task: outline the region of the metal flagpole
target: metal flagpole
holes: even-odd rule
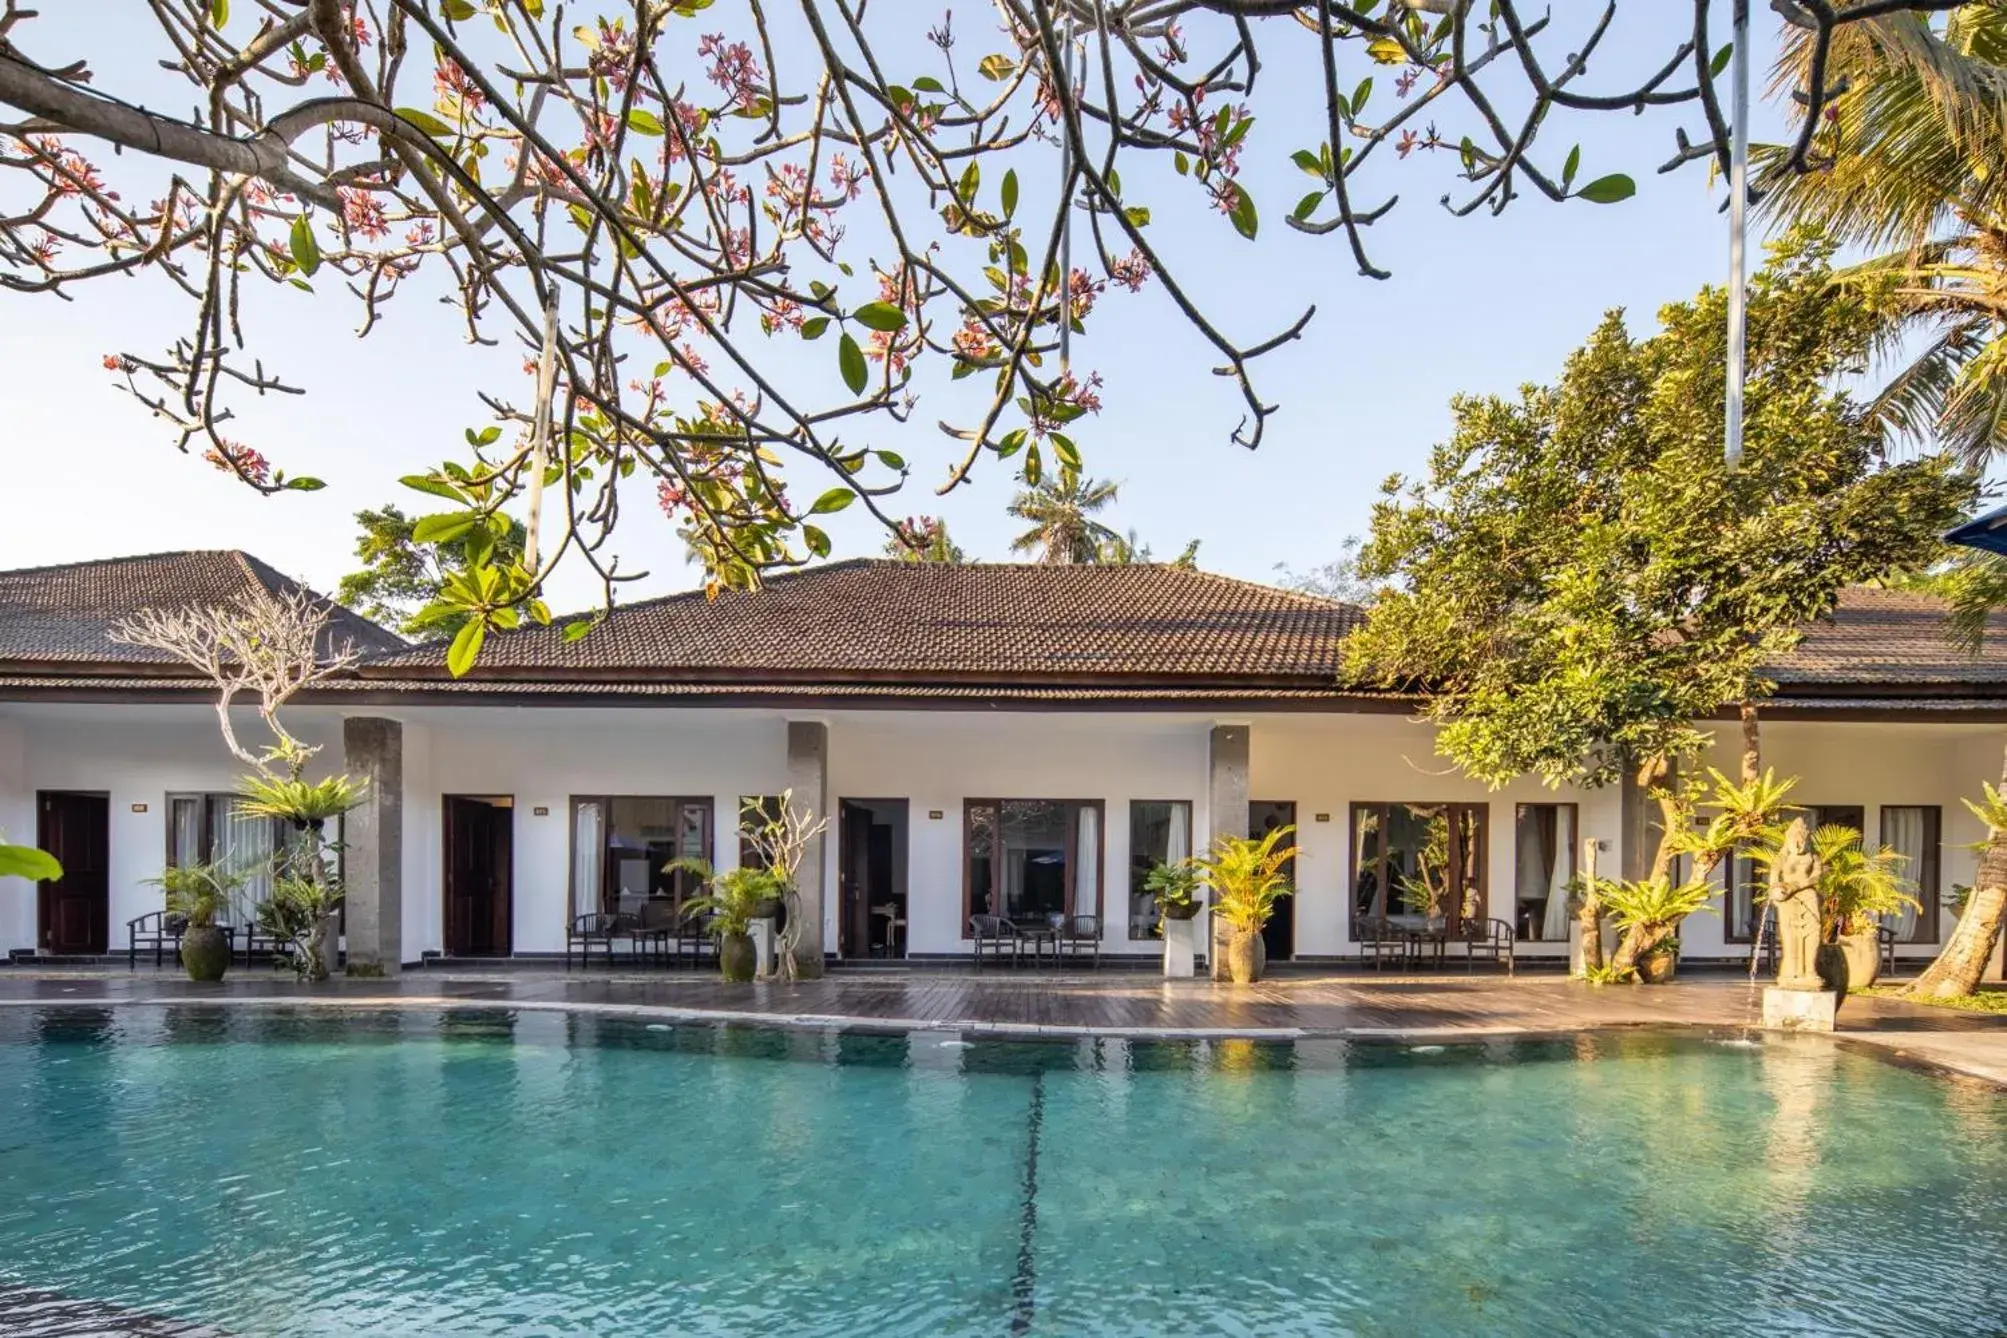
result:
[[[1735,0],[1733,11],[1731,160],[1730,164],[1730,273],[1728,286],[1725,461],[1729,470],[1739,469],[1743,458],[1744,385],[1746,373],[1746,248],[1749,136],[1749,0]]]
[[[1070,345],[1071,303],[1070,298],[1072,210],[1071,190],[1072,162],[1070,131],[1062,125],[1062,163],[1061,186],[1064,196],[1061,224],[1061,240],[1059,302],[1060,324],[1059,337],[1061,375],[1070,373]],[[1074,72],[1074,46],[1079,32],[1070,20],[1063,54],[1067,99],[1072,99],[1078,83]],[[1062,105],[1062,116],[1072,117],[1072,105]]]
[[[537,378],[526,524],[525,565],[534,576],[538,570],[540,557],[540,534],[545,474],[548,467],[548,447],[553,407],[558,307],[558,292],[553,284],[549,290],[545,307],[543,338]]]

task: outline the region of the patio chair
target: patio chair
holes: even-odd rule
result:
[[[1882,965],[1881,974],[1885,977],[1893,976],[1895,969],[1895,949],[1897,938],[1894,928],[1884,925],[1877,928],[1878,942]]]
[[[651,955],[659,957],[666,965],[670,957],[672,940],[676,935],[678,923],[677,909],[671,899],[660,897],[650,899],[642,903],[637,913],[631,917],[622,914],[622,931],[631,941],[633,953],[637,960],[645,962]]]
[[[177,958],[181,939],[187,927],[186,915],[155,910],[128,921],[128,970],[136,969],[137,954],[143,948],[152,948],[156,967],[161,967],[170,944]]]
[[[1390,957],[1394,959],[1398,967],[1406,967],[1410,950],[1410,937],[1407,931],[1384,918],[1367,919],[1361,926],[1360,951],[1362,962],[1369,960],[1378,971]]]
[[[980,914],[970,918],[970,937],[973,943],[974,968],[980,971],[986,945],[992,958],[1000,958],[1007,947],[1014,966],[1020,961],[1019,949],[1020,937],[1016,925],[1006,918],[994,915]]]
[[[1467,971],[1474,973],[1475,964],[1481,959],[1504,965],[1509,976],[1516,974],[1514,953],[1515,937],[1512,924],[1500,919],[1480,919],[1472,918],[1464,922],[1464,940],[1466,945]]]
[[[1074,915],[1060,931],[1057,945],[1060,950],[1068,952],[1077,959],[1083,949],[1091,949],[1094,968],[1098,968],[1099,947],[1101,939],[1101,921],[1098,915]]]
[[[701,965],[707,956],[715,962],[718,955],[717,935],[711,929],[708,916],[700,912],[687,911],[679,908],[674,913],[674,935],[676,947],[676,958],[680,963],[687,955],[693,967]]]
[[[569,972],[574,946],[578,949],[582,968],[589,968],[591,952],[596,945],[603,951],[608,967],[612,966],[613,944],[615,938],[622,932],[618,916],[596,912],[577,915],[567,927],[565,957],[566,968]]]

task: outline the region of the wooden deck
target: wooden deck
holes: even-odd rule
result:
[[[933,1029],[1006,1036],[1244,1037],[1273,1040],[1316,1037],[1397,1037],[1447,1040],[1648,1026],[1742,1029],[1756,1025],[1761,995],[1740,975],[1697,976],[1669,987],[1591,986],[1549,976],[1432,974],[1398,977],[1344,971],[1285,975],[1251,986],[1168,980],[1139,972],[893,971],[836,972],[813,983],[727,985],[708,972],[565,971],[512,963],[488,969],[412,971],[392,980],[337,980],[312,988],[263,970],[236,972],[222,985],[196,985],[170,971],[0,969],[0,1007],[211,1004],[378,1008],[492,1007],[609,1013],[664,1021],[825,1028]],[[1844,1038],[2007,1085],[2007,1019],[1917,1006],[1879,998],[1853,998],[1841,1010]]]

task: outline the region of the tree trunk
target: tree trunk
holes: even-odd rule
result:
[[[1995,832],[1981,857],[1974,886],[1952,936],[1933,963],[1905,992],[1916,998],[1955,998],[1971,995],[1980,982],[2001,933],[2003,919],[2007,919],[2007,832]]]
[[[1602,909],[1597,872],[1597,849],[1594,840],[1584,840],[1582,854],[1583,893],[1577,916],[1581,942],[1580,970],[1577,978],[1586,979],[1600,972],[1604,964],[1602,938]]]
[[[1674,840],[1683,823],[1683,817],[1677,797],[1670,789],[1660,789],[1655,797],[1661,811],[1661,834],[1648,877],[1670,879],[1675,858]],[[1622,976],[1635,970],[1636,961],[1658,942],[1675,931],[1677,925],[1655,930],[1635,925],[1623,934],[1610,964]],[[1671,773],[1670,758],[1657,755],[1641,764],[1635,777],[1639,788],[1649,793],[1668,779]]]
[[[1905,990],[1907,996],[1921,998],[1953,998],[1970,996],[1979,984],[2001,934],[2003,919],[2007,919],[2007,831],[1994,830],[1981,856],[1971,892],[1953,934],[1927,970]],[[2003,787],[2007,787],[2007,755],[2003,755]]]
[[[1760,774],[1759,724],[1757,707],[1754,701],[1745,699],[1739,705],[1742,745],[1740,764],[1740,779],[1745,784],[1757,779]]]

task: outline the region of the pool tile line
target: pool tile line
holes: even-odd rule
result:
[[[1013,1336],[1031,1332],[1036,1310],[1036,1254],[1038,1159],[1042,1131],[1044,1096],[1044,1069],[1033,1071],[1027,1122],[1026,1150],[1016,1264],[1011,1286],[1013,1309],[1010,1332]]]

